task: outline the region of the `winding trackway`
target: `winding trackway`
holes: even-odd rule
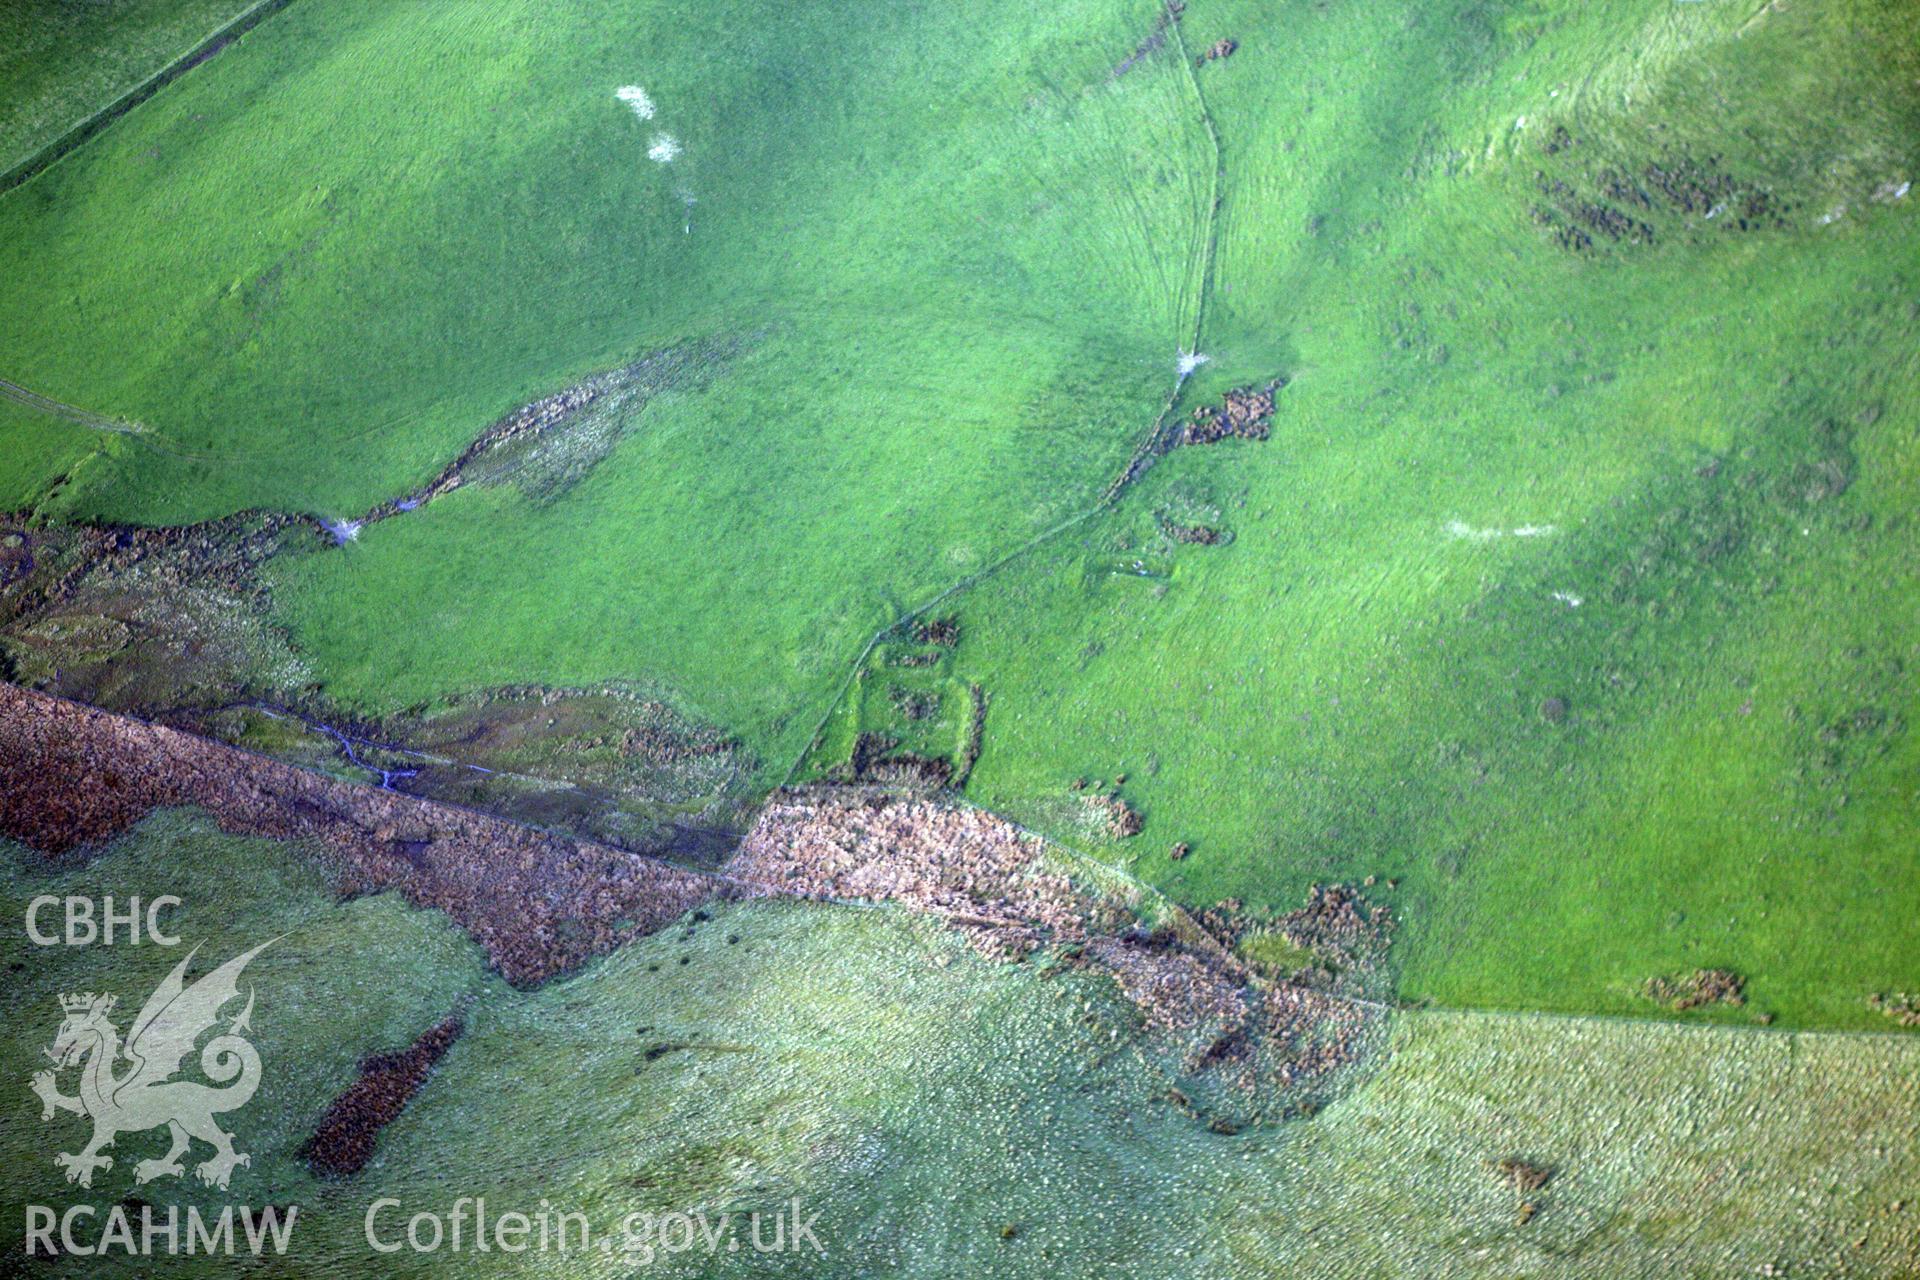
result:
[[[92,430],[128,435],[141,435],[149,429],[137,422],[109,418],[85,409],[45,396],[0,377],[0,397],[26,407],[76,424]]]
[[[963,593],[1067,531],[1115,505],[1122,493],[1150,467],[1165,437],[1167,423],[1190,373],[1182,368],[1155,418],[1120,472],[1091,507],[1035,535],[971,575],[966,576],[875,632],[855,659],[844,680],[836,688],[801,749],[782,778],[782,786],[790,786],[876,647],[891,633],[924,616],[944,602]],[[1203,244],[1195,284],[1194,324],[1185,352],[1200,353],[1208,298],[1214,274],[1225,173],[1224,150],[1176,15],[1166,27],[1172,34],[1179,61],[1194,96],[1214,159]]]

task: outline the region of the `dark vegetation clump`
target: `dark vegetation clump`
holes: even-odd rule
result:
[[[1511,1186],[1519,1200],[1517,1212],[1517,1225],[1525,1225],[1535,1217],[1540,1209],[1539,1203],[1529,1197],[1543,1189],[1554,1175],[1552,1170],[1510,1156],[1493,1163],[1492,1168],[1499,1178]]]
[[[1276,404],[1275,392],[1287,384],[1281,377],[1261,388],[1241,388],[1226,392],[1219,406],[1198,405],[1193,408],[1189,420],[1182,423],[1170,447],[1209,444],[1232,438],[1263,440],[1268,438]]]
[[[1593,250],[1598,236],[1607,242],[1651,245],[1658,239],[1654,219],[1676,219],[1668,227],[1706,227],[1738,232],[1786,228],[1791,207],[1767,189],[1726,172],[1717,154],[1703,159],[1681,154],[1635,165],[1602,168],[1591,178],[1591,191],[1582,182],[1537,171],[1533,182],[1542,199],[1531,209],[1534,220],[1551,231],[1561,247],[1580,254]],[[1547,156],[1562,156],[1577,142],[1562,124],[1555,127],[1540,150]]]
[[[1896,992],[1889,994],[1877,993],[1869,997],[1868,1003],[1871,1008],[1904,1027],[1920,1027],[1920,995],[1904,992]]]
[[[1139,834],[1144,825],[1144,817],[1119,796],[1110,794],[1083,795],[1082,802],[1101,821],[1110,837],[1117,839],[1127,839]]]
[[[899,739],[877,732],[862,732],[856,738],[848,763],[848,768],[856,778],[866,773],[899,744]]]
[[[923,721],[932,717],[938,710],[939,700],[935,695],[919,692],[900,686],[894,686],[889,693],[889,699],[894,709],[905,718],[911,721]]]
[[[411,512],[464,485],[513,484],[534,502],[546,504],[565,494],[606,458],[637,419],[639,409],[661,392],[698,389],[708,384],[744,344],[737,339],[691,341],[652,353],[625,366],[596,373],[553,394],[518,407],[486,428],[439,475],[405,497],[376,505],[357,523],[370,523]]]
[[[861,780],[887,785],[937,789],[949,785],[955,775],[952,762],[944,758],[904,752],[879,760]]]
[[[1226,392],[1219,406],[1201,404],[1193,406],[1188,417],[1162,423],[1150,441],[1137,452],[1106,492],[1109,499],[1138,481],[1159,457],[1183,446],[1215,443],[1232,438],[1266,440],[1270,434],[1270,426],[1275,407],[1275,392],[1287,385],[1287,379],[1279,376],[1261,388],[1246,387]]]
[[[1159,523],[1164,534],[1176,543],[1211,546],[1221,544],[1226,538],[1225,530],[1205,524],[1180,524],[1163,517]]]
[[[1874,705],[1865,705],[1836,716],[1821,725],[1816,735],[1819,746],[1818,761],[1822,769],[1831,772],[1843,772],[1858,761],[1854,757],[1869,758],[1884,754],[1905,731],[1905,720]]]
[[[1676,1012],[1716,1003],[1737,1006],[1745,1004],[1744,977],[1725,969],[1696,969],[1690,974],[1649,978],[1643,987],[1643,993],[1647,998],[1666,1004]]]
[[[964,785],[976,764],[983,746],[988,700],[984,687],[977,683],[973,683],[968,686],[971,709],[965,741],[958,761],[953,771],[952,785],[959,787]]]
[[[1553,1170],[1531,1164],[1510,1155],[1494,1163],[1494,1169],[1502,1180],[1512,1185],[1516,1192],[1526,1196],[1543,1188],[1553,1176]]]
[[[403,1051],[368,1057],[361,1062],[357,1079],[335,1099],[299,1153],[316,1175],[326,1178],[345,1178],[357,1173],[371,1160],[380,1132],[399,1115],[464,1029],[457,1015],[438,1023]]]
[[[1210,46],[1201,54],[1196,57],[1196,65],[1204,65],[1207,61],[1222,60],[1231,56],[1237,50],[1237,41],[1229,38],[1222,38]]]
[[[1141,63],[1164,46],[1168,29],[1173,22],[1178,22],[1184,11],[1184,0],[1167,0],[1149,34],[1138,44],[1130,55],[1115,67],[1112,75],[1117,79]]]
[[[960,625],[957,617],[949,616],[943,618],[917,621],[913,624],[912,633],[916,642],[947,649],[955,648],[960,638]]]
[[[900,741],[890,735],[870,731],[860,733],[856,738],[852,752],[847,762],[834,770],[830,776],[842,783],[871,783],[922,788],[945,787],[954,778],[954,766],[950,760],[897,750]]]
[[[1542,719],[1551,724],[1562,724],[1567,719],[1569,708],[1567,699],[1557,696],[1549,696],[1540,703],[1538,710]]]
[[[1611,241],[1644,244],[1654,244],[1656,234],[1653,225],[1622,212],[1610,205],[1581,196],[1574,187],[1564,180],[1537,173],[1535,179],[1536,187],[1551,204],[1551,211],[1545,206],[1536,206],[1534,218],[1549,226],[1555,226],[1554,211],[1570,225],[1561,227],[1563,247],[1584,249],[1591,246],[1592,240],[1588,232],[1600,235]]]

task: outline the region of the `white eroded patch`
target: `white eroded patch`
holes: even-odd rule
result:
[[[654,102],[642,87],[637,85],[625,85],[616,89],[616,97],[629,106],[637,117],[644,120],[653,118],[656,110]]]
[[[1203,353],[1181,351],[1178,356],[1178,374],[1183,379],[1191,374],[1202,365],[1210,362],[1211,357]]]
[[[656,163],[665,164],[672,162],[682,153],[682,147],[678,140],[668,133],[658,133],[651,138],[647,156]]]
[[[1515,527],[1510,530],[1497,528],[1476,528],[1456,519],[1448,522],[1444,529],[1451,537],[1474,541],[1490,541],[1507,537],[1531,538],[1549,536],[1556,532],[1556,526],[1549,524],[1528,524]]]
[[[1579,608],[1583,603],[1583,597],[1569,591],[1557,590],[1551,593],[1553,598],[1571,608]]]

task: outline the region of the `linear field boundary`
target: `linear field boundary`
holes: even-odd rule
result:
[[[143,80],[0,173],[0,196],[30,181],[94,137],[175,80],[221,51],[225,45],[288,5],[293,0],[261,0],[219,26]]]

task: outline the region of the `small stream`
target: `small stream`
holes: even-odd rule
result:
[[[356,767],[379,776],[379,786],[386,790],[397,790],[394,782],[417,776],[422,770],[415,768],[387,768],[363,758],[356,747],[415,759],[434,764],[450,764],[457,763],[394,745],[352,735],[332,725],[284,708],[260,703],[245,703],[244,707],[275,719],[295,721],[312,731],[324,734],[336,742],[348,761]],[[465,765],[470,769],[484,774],[492,771],[473,765]]]

